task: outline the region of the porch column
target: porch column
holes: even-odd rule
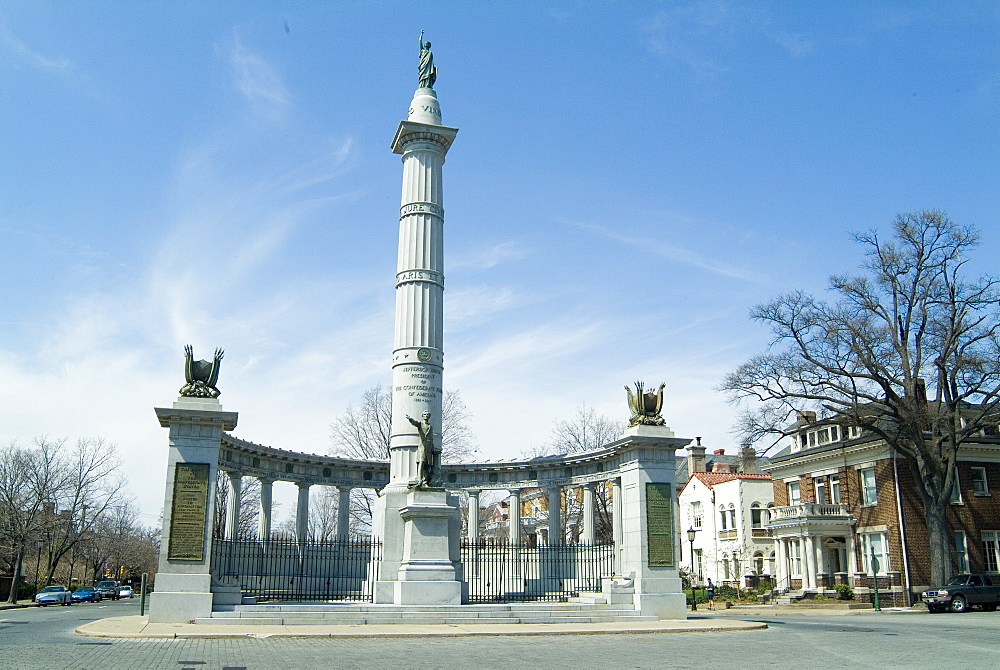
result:
[[[855,552],[856,548],[856,543],[855,535],[852,528],[847,534],[847,545],[846,568],[848,585],[853,588],[855,584],[856,564],[856,556]]]
[[[803,565],[802,583],[803,589],[815,587],[815,565],[814,563],[815,557],[811,555],[811,546],[810,537],[803,534],[799,536]]]
[[[558,485],[547,488],[548,500],[548,535],[547,539],[550,546],[557,546],[563,543],[563,537],[561,525],[561,489]]]
[[[302,542],[306,540],[308,536],[309,493],[310,484],[300,483],[296,483],[298,490],[296,513],[295,538],[298,542]]]
[[[242,482],[242,478],[241,473],[233,471],[226,471],[228,478],[227,503],[225,534],[226,539],[232,541],[239,539],[239,525]]]
[[[352,487],[348,486],[338,486],[338,491],[339,495],[338,500],[337,533],[337,540],[344,542],[350,540],[350,496]]]
[[[580,534],[580,543],[587,544],[593,545],[596,540],[595,513],[595,483],[588,483],[583,486],[583,500],[582,531]]]
[[[509,491],[508,516],[508,541],[510,545],[520,545],[520,514],[521,500],[520,489],[513,489]]]
[[[823,555],[821,537],[817,536],[809,536],[809,542],[811,551],[814,561],[814,569],[813,574],[814,584],[818,589],[820,586],[820,576],[824,571],[825,560]]]
[[[262,477],[258,479],[260,483],[260,496],[258,522],[258,541],[266,541],[270,539],[271,529],[272,499],[272,488],[273,480]]]
[[[480,489],[468,489],[467,492],[469,499],[468,506],[467,529],[467,539],[471,545],[479,541],[480,509]]]
[[[781,589],[785,585],[790,584],[788,567],[786,553],[785,540],[782,538],[775,538],[775,558],[773,572],[774,584],[775,588]]]

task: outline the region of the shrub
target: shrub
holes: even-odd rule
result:
[[[837,592],[837,596],[839,600],[854,600],[854,595],[852,589],[846,584],[836,584],[833,589]]]
[[[824,601],[829,600],[827,596],[823,594],[815,594],[813,598],[814,601]]]

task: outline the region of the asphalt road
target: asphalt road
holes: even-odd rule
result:
[[[148,668],[235,670],[345,668],[464,668],[504,670],[542,668],[658,668],[760,668],[804,666],[818,668],[930,668],[951,667],[1000,668],[1000,613],[972,612],[960,615],[907,612],[811,614],[736,615],[741,618],[768,622],[769,630],[744,632],[581,636],[438,638],[421,641],[410,639],[276,639],[114,640],[76,637],[72,631],[80,624],[94,619],[138,612],[138,600],[0,611],[0,669],[77,668],[86,670]]]

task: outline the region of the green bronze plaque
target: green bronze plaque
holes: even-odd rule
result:
[[[174,478],[167,558],[173,560],[205,560],[204,541],[207,517],[209,484],[209,463],[177,463]]]
[[[647,548],[647,559],[649,567],[674,567],[674,531],[672,485],[665,483],[646,483]]]

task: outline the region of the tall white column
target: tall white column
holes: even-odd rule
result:
[[[467,530],[467,538],[470,543],[476,543],[479,539],[480,511],[480,496],[481,490],[477,489],[469,489],[467,492],[469,498],[468,505]]]
[[[784,538],[775,538],[774,544],[775,550],[774,579],[776,588],[787,588],[789,581],[789,570],[787,560],[786,546]]]
[[[621,481],[619,477],[611,480],[612,489],[611,493],[612,497],[612,530],[614,546],[615,570],[620,572],[621,566],[623,543],[622,510],[622,498]]]
[[[548,507],[548,531],[547,543],[552,546],[561,545],[563,538],[561,519],[561,488],[557,486],[547,487]]]
[[[270,539],[271,530],[272,508],[272,490],[273,480],[263,478],[259,478],[260,484],[260,497],[258,523],[258,540],[265,542]]]
[[[508,524],[508,541],[510,545],[520,545],[520,536],[521,524],[520,522],[521,494],[519,489],[513,489],[509,491]]]
[[[401,490],[417,478],[415,452],[420,439],[417,430],[407,419],[408,415],[417,420],[428,410],[436,444],[440,444],[443,358],[443,301],[444,279],[443,230],[444,218],[442,170],[446,155],[458,129],[440,126],[440,109],[434,89],[420,88],[415,94],[407,121],[401,122],[392,146],[394,152],[402,155],[403,171],[396,282],[396,301],[392,392],[392,432],[390,438],[390,490]]]
[[[302,542],[308,538],[309,495],[310,484],[297,483],[298,490],[296,512],[296,518],[295,533],[297,541]]]
[[[350,537],[350,500],[352,487],[347,486],[342,486],[337,488],[339,495],[338,500],[337,539],[340,541],[347,541]]]
[[[237,540],[239,535],[239,521],[241,509],[242,478],[240,472],[227,471],[228,480],[227,501],[225,536],[227,540]]]
[[[595,483],[588,483],[583,486],[582,525],[582,531],[580,535],[580,542],[584,544],[594,544],[596,540],[595,509]]]

